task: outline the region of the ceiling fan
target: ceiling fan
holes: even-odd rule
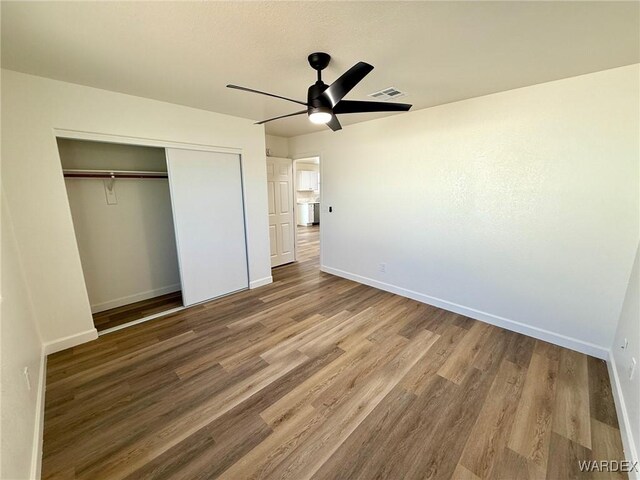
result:
[[[407,111],[413,105],[398,103],[342,100],[344,96],[358,84],[374,67],[364,62],[358,62],[330,85],[326,85],[321,79],[321,71],[327,67],[331,58],[329,54],[321,52],[316,52],[308,55],[308,61],[311,67],[317,71],[317,81],[308,88],[307,101],[305,102],[273,94],[231,84],[226,87],[282,99],[305,106],[305,109],[293,113],[272,118],[255,123],[262,124],[279,119],[298,115],[307,114],[311,123],[322,124],[327,124],[334,132],[342,128],[336,114]]]

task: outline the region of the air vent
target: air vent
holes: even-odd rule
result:
[[[400,91],[394,87],[390,87],[370,94],[368,96],[373,98],[378,101],[386,101],[396,99],[405,96],[405,93]]]

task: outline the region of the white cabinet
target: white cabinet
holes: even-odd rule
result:
[[[304,170],[298,170],[297,173],[297,190],[300,191],[314,191],[314,192],[319,190],[319,172]]]
[[[319,191],[319,172],[310,171],[308,172],[309,176],[309,184],[310,190],[315,192]]]
[[[313,202],[311,203],[298,203],[297,206],[296,223],[301,226],[308,226],[314,224],[319,224],[320,220],[320,204],[317,202]]]
[[[320,223],[320,204],[317,202],[310,203],[298,203],[297,208],[296,221],[298,225],[303,226],[316,225]]]
[[[298,203],[297,207],[297,224],[302,226],[306,226],[314,223],[314,205],[309,203],[310,204],[304,203]]]

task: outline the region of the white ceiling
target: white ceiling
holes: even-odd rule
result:
[[[306,56],[313,51],[326,51],[334,57],[323,78],[329,83],[357,61],[365,61],[377,67],[347,96],[351,99],[367,99],[367,94],[393,85],[408,94],[401,99],[417,109],[510,89],[639,62],[640,3],[629,2],[388,2],[2,2],[2,66],[9,69],[258,120],[300,110],[297,104],[224,88],[228,82],[305,100],[307,87],[315,81],[315,72],[307,65]],[[292,136],[322,129],[301,116],[266,124],[268,134]],[[376,117],[375,115],[341,115],[342,126]]]

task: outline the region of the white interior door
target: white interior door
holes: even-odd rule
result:
[[[294,261],[294,243],[295,229],[293,203],[293,172],[292,159],[267,157],[267,175],[268,191],[269,225],[271,256],[271,266],[273,267]]]
[[[190,305],[243,289],[248,288],[247,258],[240,158],[238,154],[231,154],[166,148],[169,180],[184,305]]]

